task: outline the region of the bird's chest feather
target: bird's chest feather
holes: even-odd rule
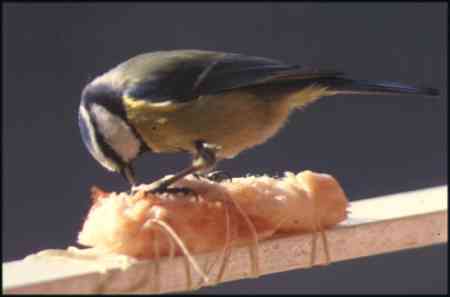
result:
[[[199,139],[223,147],[218,155],[225,158],[232,157],[245,149],[265,141],[279,129],[287,117],[289,112],[288,104],[282,101],[266,100],[259,98],[252,94],[240,91],[211,96],[204,96],[190,102],[173,104],[163,103],[154,104],[147,101],[125,100],[128,119],[136,128],[146,143],[156,152],[174,152],[183,150],[194,152],[194,142]]]

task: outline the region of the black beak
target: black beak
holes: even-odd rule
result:
[[[122,168],[121,172],[120,172],[123,177],[128,181],[131,186],[136,186],[136,183],[135,176],[133,168],[131,164],[128,164]]]

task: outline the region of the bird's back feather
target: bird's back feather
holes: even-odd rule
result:
[[[282,81],[295,81],[307,79],[333,78],[342,74],[334,71],[313,70],[301,67],[297,65],[289,65],[276,60],[231,53],[225,53],[205,51],[179,50],[144,54],[136,57],[118,66],[112,71],[146,71],[145,79],[128,86],[126,93],[128,97],[155,102],[171,101],[184,102],[198,98],[199,96],[215,94],[235,89],[260,86]],[[132,74],[121,75],[126,78],[134,75]],[[128,63],[135,65],[135,67],[128,67]]]
[[[286,64],[276,60],[239,54],[196,50],[174,50],[148,53],[137,56],[121,64],[105,75],[113,77],[119,77],[132,82],[127,84],[117,84],[126,86],[122,92],[129,98],[156,103],[169,101],[174,102],[188,102],[205,95],[212,95],[234,90],[246,88],[253,88],[255,92],[277,91],[282,96],[312,86],[324,87],[329,91],[323,95],[345,94],[417,94],[433,96],[439,94],[436,90],[429,88],[417,87],[394,82],[353,80],[343,77],[343,73],[335,71],[314,69]]]

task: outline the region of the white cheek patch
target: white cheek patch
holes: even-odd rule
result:
[[[94,103],[91,107],[91,111],[93,115],[98,128],[104,139],[119,156],[126,162],[127,162],[133,159],[138,155],[140,148],[140,143],[129,126],[120,117],[113,114],[102,106]]]
[[[101,164],[106,168],[111,171],[116,171],[117,168],[114,162],[105,156],[99,147],[95,134],[95,131],[89,115],[84,106],[80,105],[79,114],[83,121],[86,126],[89,135],[89,139],[90,139],[88,148],[92,156]]]

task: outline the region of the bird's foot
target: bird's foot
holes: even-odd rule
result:
[[[148,185],[144,185],[134,186],[131,188],[131,194],[134,194],[138,192],[142,192],[156,194],[162,194],[166,193],[171,194],[181,194],[184,196],[192,195],[197,197],[198,195],[194,190],[187,187],[166,187],[166,186],[153,183],[153,184]]]
[[[219,183],[223,181],[227,180],[230,182],[232,182],[232,178],[230,174],[229,173],[224,171],[218,170],[219,171],[214,171],[207,174],[206,177],[207,178],[212,181]]]
[[[198,195],[193,189],[186,187],[173,187],[169,188],[162,187],[147,191],[154,194],[165,194],[163,193],[173,194],[177,195],[180,194],[184,196],[189,196],[189,195],[193,196],[198,197]]]
[[[219,171],[214,171],[206,174],[202,174],[194,173],[193,175],[198,179],[205,178],[213,182],[221,183],[223,181],[228,180],[231,182],[232,182],[232,178],[230,174],[224,171],[218,170]]]

